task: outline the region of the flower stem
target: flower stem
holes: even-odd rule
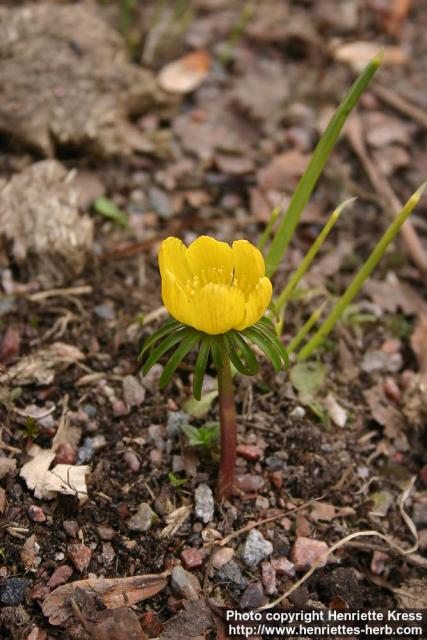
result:
[[[223,344],[220,348],[221,362],[221,366],[218,370],[219,405],[220,421],[220,459],[218,480],[217,487],[217,494],[219,499],[224,499],[229,497],[232,491],[235,477],[236,455],[236,444],[237,440],[236,427],[236,414],[233,385],[229,357]]]

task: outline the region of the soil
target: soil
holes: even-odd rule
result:
[[[410,599],[415,579],[425,581],[426,497],[425,415],[421,404],[426,358],[426,280],[403,241],[394,243],[365,288],[313,361],[325,364],[327,374],[318,391],[308,399],[292,384],[288,371],[276,375],[266,360],[255,378],[235,377],[239,443],[259,448],[257,460],[238,458],[241,491],[223,504],[216,503],[212,521],[203,523],[194,511],[195,489],[204,482],[214,490],[219,450],[191,450],[182,432],[169,426],[177,412],[188,412],[183,421],[197,427],[218,419],[216,399],[199,418],[188,409],[194,355],[186,360],[167,389],[160,393],[154,374],[143,380],[137,357],[144,340],[164,319],[156,257],[161,237],[178,234],[186,243],[204,233],[228,241],[244,236],[256,245],[272,207],[291,195],[329,114],[354,80],[355,53],[346,65],[335,52],[344,43],[370,42],[386,47],[386,63],[357,107],[368,155],[402,202],[419,186],[427,168],[426,127],[417,117],[382,100],[374,89],[376,81],[425,112],[427,71],[427,7],[422,3],[334,2],[260,3],[241,29],[242,3],[199,0],[192,5],[192,15],[172,18],[183,27],[168,48],[154,29],[168,34],[168,15],[156,16],[153,3],[135,3],[123,40],[135,68],[142,58],[152,80],[162,66],[194,49],[207,49],[212,62],[205,80],[189,95],[171,97],[170,113],[149,102],[129,122],[151,145],[147,151],[126,148],[125,157],[92,143],[46,146],[67,169],[76,169],[81,211],[94,220],[94,243],[81,274],[39,297],[41,277],[13,259],[6,245],[0,263],[3,290],[0,300],[0,419],[3,458],[16,459],[16,466],[0,480],[5,493],[0,518],[0,600],[0,637],[7,639],[102,638],[99,619],[105,603],[98,597],[81,594],[72,616],[60,626],[50,624],[42,609],[52,574],[63,564],[72,568],[67,584],[90,577],[122,578],[167,572],[182,562],[184,549],[199,549],[203,565],[188,570],[198,579],[199,594],[193,602],[168,584],[155,595],[126,608],[136,613],[136,638],[224,637],[218,606],[240,606],[244,589],[213,566],[211,558],[227,535],[246,584],[261,582],[261,565],[250,568],[242,559],[242,547],[253,524],[273,546],[272,558],[293,557],[296,538],[316,539],[330,546],[354,532],[374,529],[407,550],[413,545],[415,528],[421,548],[405,556],[379,538],[357,538],[339,550],[280,606],[383,608],[402,606],[402,592]],[[301,295],[288,306],[284,333],[285,345],[324,298],[329,302],[345,288],[388,224],[387,195],[372,185],[346,134],[338,143],[273,284],[280,290],[336,204],[355,194],[359,199],[337,225],[306,277]],[[82,505],[79,496],[55,493],[52,499],[37,499],[20,474],[34,444],[49,450],[64,413],[72,426],[80,428],[80,440],[67,461],[74,463],[87,438],[100,438],[88,458],[87,499]],[[52,381],[41,385],[13,380],[13,369],[22,359],[56,342],[75,347],[84,355],[53,367]],[[42,158],[32,142],[3,128],[0,152],[0,180],[6,181]],[[91,203],[102,194],[129,216],[126,229],[97,213]],[[117,3],[105,2],[87,8],[117,31],[124,25]],[[157,514],[147,531],[131,531],[128,520],[144,502]],[[277,574],[276,590],[264,583],[264,603],[285,592],[305,570],[297,570],[295,578]],[[17,577],[28,580],[25,591],[11,603],[4,599],[4,587]],[[90,561],[80,572],[69,551],[74,542],[90,548]],[[412,218],[419,240],[426,246],[425,199]],[[188,506],[188,517],[169,535],[164,533],[171,512]],[[131,375],[145,398],[126,403],[124,380]],[[35,534],[35,561],[26,564],[22,553],[24,543]],[[4,3],[2,20],[10,20],[19,3]],[[337,426],[336,404],[346,414],[345,426]],[[105,637],[124,638],[108,623]],[[52,418],[31,418],[34,406]],[[414,609],[427,606],[412,594]],[[326,516],[317,505],[333,505]],[[37,523],[33,505],[45,515]]]

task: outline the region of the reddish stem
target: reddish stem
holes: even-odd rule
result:
[[[218,480],[217,487],[217,495],[219,499],[224,499],[229,497],[233,489],[235,477],[237,432],[236,429],[236,415],[233,385],[229,358],[224,346],[221,346],[221,357],[222,365],[218,372],[219,405],[220,423],[220,459]]]

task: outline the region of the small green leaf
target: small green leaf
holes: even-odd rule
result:
[[[238,344],[236,338],[236,334],[231,332],[224,336],[227,353],[232,363],[241,374],[245,375],[250,376],[255,374],[259,368],[259,366],[257,362],[254,353],[253,356],[250,360],[250,365],[246,360],[243,353],[242,354],[246,362],[244,362],[240,356],[237,351]]]
[[[325,382],[327,371],[326,366],[319,362],[313,361],[314,362],[300,363],[296,364],[290,371],[290,378],[293,386],[298,392],[302,399],[308,399],[315,395],[321,389]]]
[[[197,359],[194,371],[193,382],[193,394],[196,400],[200,400],[202,387],[208,361],[211,345],[211,341],[209,337],[204,337],[201,342]]]
[[[164,323],[161,327],[147,338],[139,355],[137,359],[141,359],[144,354],[157,342],[162,338],[173,331],[178,328],[183,327],[183,325],[177,321],[175,319],[171,318]]]
[[[181,428],[188,440],[188,445],[196,447],[202,447],[207,450],[212,448],[217,442],[219,438],[220,426],[218,422],[210,422],[198,428],[188,425],[182,425]]]
[[[119,209],[115,203],[111,200],[107,198],[103,197],[99,197],[94,201],[93,206],[96,212],[111,220],[120,226],[124,228],[128,228],[129,224],[127,214]]]
[[[178,488],[182,486],[187,483],[187,479],[185,478],[178,478],[174,473],[170,472],[168,475],[168,478],[170,482],[174,488]]]
[[[193,330],[190,334],[185,337],[165,366],[159,381],[160,389],[163,389],[170,381],[178,366],[185,357],[200,339],[201,333]]]
[[[152,351],[143,367],[143,375],[146,375],[151,368],[160,358],[163,355],[176,344],[192,333],[194,329],[188,328],[179,329],[172,334],[166,338]]]
[[[246,329],[241,333],[246,336],[260,348],[271,362],[276,372],[280,371],[282,367],[281,359],[276,350],[272,345],[270,341],[265,337],[266,336],[254,327],[254,326]]]
[[[259,370],[259,364],[254,353],[251,348],[240,334],[239,332],[233,330],[231,333],[232,338],[236,347],[240,350],[245,361],[248,372],[249,373],[245,375],[255,375]]]
[[[184,410],[190,415],[196,418],[200,418],[207,414],[213,402],[218,396],[218,390],[214,388],[214,390],[202,395],[200,400],[196,400],[195,398],[189,398],[184,404]]]
[[[264,336],[271,344],[276,350],[283,361],[286,368],[289,368],[290,364],[288,353],[286,349],[282,343],[279,336],[277,336],[275,332],[274,334],[268,329],[267,329],[262,325],[258,325],[256,324],[254,328],[264,335]]]

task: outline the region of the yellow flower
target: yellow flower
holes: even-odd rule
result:
[[[201,236],[187,247],[178,238],[170,237],[162,242],[159,253],[159,264],[162,281],[162,295],[164,304],[172,317],[185,324],[212,335],[221,334],[233,329],[242,330],[256,323],[263,315],[270,302],[272,295],[272,286],[270,281],[265,275],[265,266],[263,257],[259,250],[246,240],[236,240],[231,246],[207,236]]]

